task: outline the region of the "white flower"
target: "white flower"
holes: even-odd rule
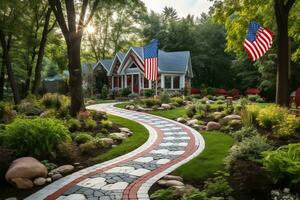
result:
[[[283,192],[285,193],[289,193],[290,191],[290,189],[288,188],[284,188]]]

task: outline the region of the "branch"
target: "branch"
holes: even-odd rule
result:
[[[58,23],[65,38],[68,39],[67,36],[68,38],[68,33],[69,31],[64,18],[61,5],[60,0],[48,0],[49,3],[53,12],[54,12],[56,19]]]
[[[288,0],[286,4],[285,5],[285,9],[286,7],[287,11],[291,11],[290,10],[294,4],[295,2],[295,0]]]
[[[88,25],[94,14],[100,1],[101,0],[95,0],[92,8],[91,13],[87,20],[83,26],[86,27]]]
[[[69,31],[74,33],[76,30],[76,16],[74,4],[74,0],[65,0],[66,9],[68,22]]]
[[[80,18],[78,24],[77,30],[78,32],[82,29],[85,27],[83,27],[84,25],[84,20],[86,12],[86,9],[88,4],[88,0],[84,0],[82,5],[82,9],[80,14]]]
[[[56,24],[57,21],[56,18],[52,25],[49,29],[47,33],[47,34],[51,32],[54,28]]]

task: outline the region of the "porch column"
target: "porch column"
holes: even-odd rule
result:
[[[141,74],[139,72],[138,76],[139,84],[139,95],[141,92]]]
[[[125,79],[125,88],[127,88],[127,75],[126,74],[124,75]]]
[[[112,76],[112,89],[114,89],[114,76]]]
[[[131,74],[131,93],[133,93],[133,74]]]
[[[162,73],[161,75],[161,88],[164,89],[165,87],[164,75]]]
[[[124,77],[125,76],[121,75],[121,88],[123,88],[124,84]]]

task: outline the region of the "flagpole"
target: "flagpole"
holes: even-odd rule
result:
[[[158,87],[158,82],[156,78],[156,93],[155,91],[156,95],[157,98],[158,95],[157,89]]]

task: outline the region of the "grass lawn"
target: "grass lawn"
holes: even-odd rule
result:
[[[223,133],[218,131],[212,132],[203,132],[201,133],[204,138],[205,142],[205,148],[203,152],[198,156],[192,160],[180,167],[176,169],[173,173],[182,177],[187,181],[191,181],[193,182],[199,180],[204,180],[207,178],[212,176],[218,170],[222,169],[223,165],[223,161],[227,154],[229,149],[233,145],[234,141],[232,137]]]
[[[111,149],[105,153],[94,158],[95,161],[99,162],[103,162],[117,157],[125,154],[132,151],[142,145],[147,141],[149,135],[148,131],[145,127],[138,123],[124,118],[112,115],[108,115],[108,119],[114,123],[120,125],[120,126],[129,128],[133,133],[133,135],[125,140],[119,145]]]
[[[170,119],[175,119],[179,117],[183,117],[186,113],[186,109],[184,107],[180,107],[173,109],[169,110],[165,110],[151,111],[147,113],[163,117]]]
[[[115,105],[115,107],[125,109],[126,105],[129,105],[131,103],[127,102],[122,102],[124,103],[119,103]]]

